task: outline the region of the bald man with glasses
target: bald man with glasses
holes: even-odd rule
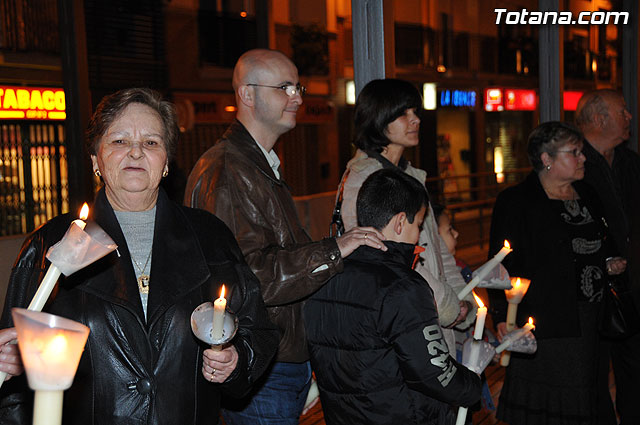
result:
[[[343,259],[363,244],[385,250],[382,234],[373,228],[356,228],[340,237],[312,242],[299,220],[291,193],[281,177],[280,161],[273,148],[280,136],[295,127],[297,111],[303,102],[304,87],[300,85],[297,68],[283,53],[274,50],[256,49],[242,54],[234,69],[233,80],[237,109],[236,119],[219,141],[199,159],[189,177],[185,193],[185,204],[210,211],[226,222],[235,235],[247,262],[260,281],[262,294],[271,320],[281,331],[281,339],[275,363],[245,399],[227,402],[223,415],[227,425],[282,424],[298,425],[311,380],[311,372],[302,316],[303,301],[343,268]]]

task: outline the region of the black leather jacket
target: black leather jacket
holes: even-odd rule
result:
[[[72,387],[65,392],[63,424],[168,424],[216,424],[218,419],[220,390],[239,397],[249,390],[252,382],[264,371],[275,353],[278,341],[277,332],[267,318],[257,280],[246,265],[231,233],[221,221],[209,213],[175,205],[161,189],[157,205],[147,322],[144,316],[128,248],[112,209],[102,189],[92,209],[92,217],[118,244],[119,250],[68,277],[62,277],[44,310],[86,324],[91,331]],[[199,304],[215,299],[223,282],[229,290],[228,307],[237,313],[240,327],[234,343],[239,355],[238,366],[224,384],[212,384],[202,377],[202,353],[207,347],[194,338],[190,326],[190,315]],[[47,248],[60,239],[74,217],[67,214],[55,218],[34,232],[26,241],[13,270],[1,323],[2,328],[12,325],[10,310],[13,306],[27,306],[49,264],[45,257]],[[1,390],[0,421],[3,425],[31,423],[31,394],[22,375],[5,383]]]
[[[263,295],[270,319],[277,325],[282,335],[277,357],[278,362],[302,362],[308,360],[301,310],[305,299],[319,288],[332,276],[342,270],[342,260],[335,238],[313,242],[300,223],[294,203],[288,187],[282,180],[276,178],[264,155],[250,134],[240,122],[236,121],[229,128],[222,138],[199,159],[189,177],[185,193],[185,204],[212,212],[226,223],[234,234],[247,262],[260,281]]]

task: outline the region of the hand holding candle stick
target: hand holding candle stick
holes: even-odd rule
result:
[[[506,327],[507,331],[511,331],[515,328],[515,324],[518,306],[527,291],[531,281],[528,279],[517,277],[511,277],[512,289],[505,290],[505,294],[508,302],[508,306],[506,322]],[[510,354],[506,352],[501,355],[500,364],[505,367],[509,365],[510,359]]]
[[[512,250],[508,241],[505,239],[503,248],[490,260],[482,266],[482,271],[475,276],[473,278],[458,294],[458,298],[462,300],[467,295],[490,273],[492,269],[498,265]]]
[[[529,317],[529,322],[521,328],[514,332],[507,334],[500,345],[495,348],[496,353],[500,353],[507,349],[516,341],[524,336],[535,328],[532,317]]]

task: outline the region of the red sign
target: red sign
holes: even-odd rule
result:
[[[0,86],[0,119],[26,119],[49,120],[63,120],[66,118],[65,105],[65,95],[63,89],[59,88],[24,87],[14,86]]]
[[[504,103],[505,110],[522,111],[532,111],[537,109],[537,98],[535,90],[517,89],[506,89],[505,92],[505,105]]]
[[[500,111],[504,110],[502,89],[498,88],[486,88],[485,91],[485,111]]]
[[[563,94],[563,109],[566,111],[576,111],[578,102],[583,94],[583,92],[577,91],[564,91]]]

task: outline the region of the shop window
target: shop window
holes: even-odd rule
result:
[[[198,15],[198,27],[200,54],[200,60],[203,65],[212,65],[229,68],[233,67],[241,54],[248,50],[258,47],[257,38],[257,25],[255,13],[255,0],[235,1],[201,0]]]
[[[69,210],[67,159],[64,143],[64,124],[53,124],[45,122],[24,123],[24,122],[4,122],[0,127],[0,236],[22,234],[30,232],[50,219]]]

